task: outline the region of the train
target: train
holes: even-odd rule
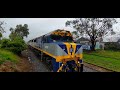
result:
[[[38,54],[40,57],[42,61],[46,62],[46,63],[50,68],[52,72],[83,72],[83,50],[82,45],[78,44],[80,43],[75,43],[73,39],[73,37],[70,31],[68,30],[64,30],[58,29],[56,30],[55,30],[39,37],[37,37],[28,41],[28,46],[33,49],[37,51],[40,54]]]

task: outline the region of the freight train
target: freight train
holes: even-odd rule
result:
[[[74,42],[72,35],[70,32],[71,31],[66,30],[62,30],[58,29],[59,30],[55,30],[49,33],[33,39],[28,41],[28,44],[30,48],[37,50],[40,56],[42,61],[46,62],[47,64],[53,72],[83,72],[83,62],[82,57],[83,59],[83,50],[82,45],[79,44]]]

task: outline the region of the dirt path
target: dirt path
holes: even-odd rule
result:
[[[31,68],[32,64],[28,61],[28,58],[22,55],[19,56],[20,58],[18,63],[14,63],[10,61],[6,61],[2,64],[0,66],[0,72],[29,72],[33,69]]]

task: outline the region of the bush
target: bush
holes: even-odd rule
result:
[[[116,42],[109,42],[105,43],[105,50],[113,50],[117,51],[120,50],[120,44]]]
[[[1,48],[7,48],[9,45],[10,40],[5,38],[1,40]]]
[[[25,50],[27,47],[26,43],[25,42],[22,38],[18,37],[17,37],[15,38],[14,39],[14,40],[7,39],[3,39],[1,42],[1,48],[4,48],[10,51],[11,51],[16,54],[21,54],[21,51]]]

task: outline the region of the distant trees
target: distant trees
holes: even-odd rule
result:
[[[73,36],[74,34],[76,39],[77,37],[78,39],[79,35],[77,31],[72,31],[74,32],[71,32]]]
[[[120,44],[117,42],[106,42],[105,45],[105,50],[111,50],[114,51],[112,50],[116,51],[120,51]]]
[[[117,23],[116,19],[112,18],[77,18],[77,19],[69,21],[68,20],[65,24],[67,25],[65,26],[70,26],[75,29],[81,34],[83,35],[84,34],[88,35],[90,37],[91,45],[92,43],[91,50],[95,51],[93,50],[95,50],[96,40],[97,38],[101,38],[106,35],[110,32],[112,33],[110,34],[116,34],[114,33],[112,28],[113,24]]]
[[[27,23],[26,25],[25,23],[22,27],[21,23],[20,25],[16,25],[16,26],[15,30],[14,28],[10,28],[11,34],[9,35],[10,39],[12,39],[13,41],[14,37],[18,36],[22,38],[23,40],[25,36],[26,38],[29,34],[29,31]]]

